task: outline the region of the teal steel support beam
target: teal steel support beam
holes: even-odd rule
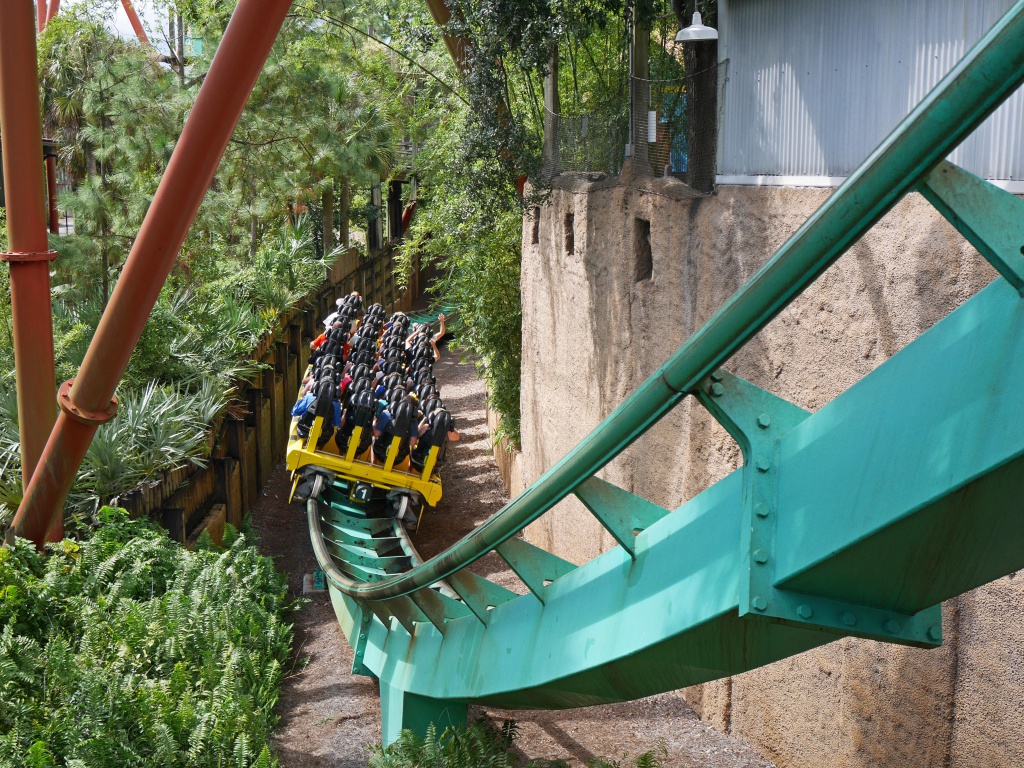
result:
[[[545,601],[548,586],[554,581],[576,569],[575,565],[556,556],[519,538],[510,538],[495,549],[526,586],[541,602]]]
[[[441,634],[445,634],[448,621],[471,615],[469,608],[463,603],[443,595],[432,589],[424,589],[411,594],[410,598],[420,609],[431,623]]]
[[[944,160],[919,184],[919,191],[997,270],[1020,294],[1024,296],[1024,201],[984,180]]]
[[[465,570],[461,570],[451,575],[446,581],[478,619],[481,623],[486,623],[490,612],[496,607],[518,597],[515,593],[490,581]]]
[[[351,670],[351,674],[374,677],[371,671],[362,664],[369,630],[373,615],[365,605],[360,607],[356,620],[352,625],[354,630],[349,637],[353,651],[353,662]]]
[[[778,516],[777,501],[777,483],[779,472],[778,439],[804,421],[810,413],[724,370],[717,370],[696,391],[697,399],[739,444],[744,460],[742,471],[744,490],[740,551],[741,568],[746,577],[739,580],[739,612],[741,616],[751,613],[788,620],[795,616],[803,622],[813,617],[813,608],[804,601],[789,607],[786,598],[773,589],[775,562],[775,522]],[[822,625],[823,612],[819,611],[815,624]]]
[[[1021,569],[1024,540],[1024,403],[1019,390],[1024,377],[1024,302],[1007,282],[996,281],[850,390],[813,416],[834,426],[830,433],[814,432],[808,419],[782,442],[779,505],[793,511],[778,520],[778,585],[784,588],[907,613],[935,603]],[[813,474],[802,457],[814,453],[827,474]]]
[[[415,634],[417,623],[424,624],[428,623],[427,617],[408,595],[403,597],[392,598],[384,602],[384,607],[410,635]]]
[[[381,712],[384,743],[389,744],[396,741],[401,731],[407,729],[419,734],[425,734],[429,726],[433,724],[439,736],[449,727],[466,725],[468,705],[463,702],[445,701],[409,693],[381,684]]]

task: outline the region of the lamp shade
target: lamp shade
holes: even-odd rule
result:
[[[691,25],[680,30],[675,37],[675,43],[681,43],[715,40],[719,39],[717,29],[703,25],[701,17],[699,12],[694,12]]]

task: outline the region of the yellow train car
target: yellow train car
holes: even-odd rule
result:
[[[370,308],[355,332],[349,335],[353,313],[339,303],[339,312],[325,320],[325,333],[319,340],[326,351],[316,348],[323,358],[307,369],[305,379],[315,379],[304,396],[301,391],[291,420],[285,462],[292,476],[291,501],[318,498],[327,486],[331,486],[333,499],[342,499],[347,513],[369,517],[388,515],[412,529],[419,525],[425,507],[434,507],[441,500],[443,489],[437,470],[445,448],[445,435],[434,429],[417,450],[413,467],[412,437],[419,439],[417,428],[430,431],[415,407],[403,417],[395,410],[393,435],[387,447],[379,442],[386,437],[379,434],[373,443],[373,428],[385,404],[379,401],[378,381],[388,378],[379,370],[385,357],[404,362],[395,364],[402,382],[412,381],[412,363],[405,367],[410,353],[405,334],[409,332],[408,317],[393,315],[386,327],[379,304]],[[370,372],[356,375],[364,378],[356,396],[350,391],[341,397],[352,378],[339,382],[354,367]],[[420,360],[420,368],[429,368],[433,363]],[[341,429],[341,413],[346,413],[345,430]],[[348,405],[341,411],[341,399]]]

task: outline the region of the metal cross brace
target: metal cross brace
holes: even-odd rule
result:
[[[942,161],[918,186],[919,191],[979,252],[1020,294],[1024,297],[1024,201],[1011,194],[947,161]]]
[[[495,550],[541,603],[545,603],[548,585],[559,578],[575,570],[577,566],[523,540],[513,537],[500,544]]]
[[[610,533],[629,555],[635,560],[636,554],[635,537],[637,533],[646,529],[668,514],[669,511],[598,477],[593,475],[574,489],[574,493],[577,497]]]

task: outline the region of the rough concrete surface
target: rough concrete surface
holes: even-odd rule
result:
[[[537,243],[530,223],[523,230],[522,484],[534,482],[607,415],[719,307],[831,193],[825,189],[722,187],[715,196],[692,199],[670,181],[594,181],[569,177],[540,210]],[[945,647],[931,652],[850,639],[742,675],[686,690],[686,696],[709,724],[749,740],[766,755],[786,767],[944,766],[1024,766],[1024,581],[1010,577],[953,600],[944,608]],[[996,273],[920,196],[908,196],[725,367],[810,411],[819,409],[992,280]],[[671,510],[739,466],[741,453],[733,440],[690,398],[600,473],[607,479]],[[580,564],[615,544],[579,502],[568,499],[527,530],[527,539]]]
[[[379,690],[375,680],[350,674],[352,654],[326,594],[313,594],[296,610],[293,666],[287,671],[278,706],[281,721],[271,740],[283,768],[366,768],[369,744],[380,743]],[[664,742],[672,768],[771,768],[771,763],[746,745],[705,725],[679,694],[668,694],[635,702],[562,712],[509,712],[472,709],[470,718],[515,719],[520,725],[519,749],[526,758],[564,758],[577,767],[596,756],[631,757]],[[446,404],[455,416],[462,439],[449,448],[449,462],[444,471],[445,496],[436,513],[426,514],[414,541],[423,556],[436,555],[500,508],[508,498],[492,456],[484,406],[484,388],[471,363],[459,364],[456,355],[446,350],[435,369]],[[274,557],[278,568],[287,573],[291,596],[301,597],[303,575],[317,568],[302,508],[287,504],[289,485],[286,470],[278,465],[251,516],[264,553]],[[476,563],[473,570],[521,594],[526,588],[495,554]]]

